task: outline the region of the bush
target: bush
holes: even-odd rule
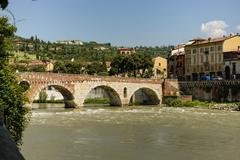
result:
[[[182,101],[179,99],[175,97],[167,97],[167,99],[166,97],[164,101],[167,106],[172,107],[183,107]]]

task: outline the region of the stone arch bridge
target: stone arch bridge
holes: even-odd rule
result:
[[[40,91],[47,87],[52,86],[60,92],[64,96],[65,107],[72,107],[74,106],[79,107],[83,106],[85,100],[88,94],[91,90],[99,87],[103,89],[108,93],[110,100],[110,105],[115,106],[125,106],[129,105],[131,101],[134,101],[134,95],[137,91],[141,90],[148,98],[148,104],[156,105],[162,103],[162,80],[158,79],[143,79],[137,78],[115,77],[102,77],[85,75],[71,74],[48,73],[23,72],[25,73],[17,73],[19,83],[23,82],[27,82],[29,86],[28,90],[26,92],[30,103],[32,103],[35,97],[38,95]]]

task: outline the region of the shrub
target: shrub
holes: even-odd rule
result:
[[[182,107],[183,105],[180,99],[179,99],[175,97],[166,97],[164,101],[165,104],[170,107]]]

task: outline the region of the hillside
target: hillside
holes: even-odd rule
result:
[[[50,42],[46,42],[41,40],[37,37],[24,38],[19,36],[15,36],[14,41],[15,42],[14,47],[15,61],[26,61],[36,59],[47,61],[48,60],[70,60],[74,59],[75,60],[87,62],[98,61],[102,61],[103,59],[107,61],[112,61],[113,57],[115,57],[118,53],[118,47],[113,46],[109,43],[98,43],[93,41],[87,42],[83,42],[76,40],[66,41]],[[144,53],[152,56],[153,57],[157,56],[161,56],[166,58],[168,54],[172,47],[173,46],[150,47],[146,47],[138,46],[134,48],[137,53]]]

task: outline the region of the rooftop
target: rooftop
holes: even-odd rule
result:
[[[235,37],[240,36],[239,34],[234,35],[230,34],[231,35],[225,36],[225,35],[221,37],[215,38],[213,38],[209,37],[208,39],[204,39],[198,38],[190,40],[187,44],[186,42],[186,45],[197,45],[209,43],[212,43],[224,41],[231,38]]]

